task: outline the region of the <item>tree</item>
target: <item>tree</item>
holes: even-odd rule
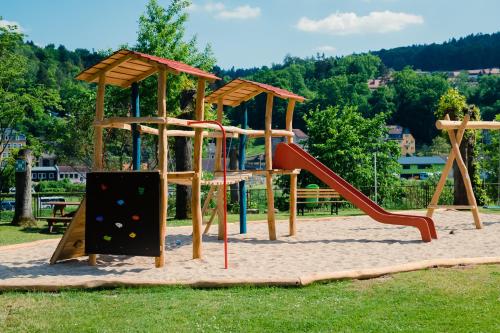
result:
[[[33,158],[32,151],[28,149],[19,150],[18,159],[24,162],[24,171],[16,171],[16,184],[15,207],[15,211],[13,219],[11,223],[12,225],[29,227],[32,226],[36,226],[36,222],[33,216],[32,207],[32,199],[31,188],[32,190],[31,174]]]
[[[206,46],[202,52],[198,49],[196,36],[185,42],[185,27],[188,17],[186,10],[192,2],[185,0],[172,0],[167,8],[160,6],[157,0],[150,0],[146,6],[146,12],[140,16],[137,43],[134,49],[140,52],[175,60],[206,70],[211,70],[215,63],[210,45]],[[174,116],[178,115],[180,111],[179,96],[182,90],[195,87],[195,83],[189,75],[169,75],[167,89],[167,111]],[[141,102],[143,110],[156,110],[156,80],[145,80],[141,85]]]
[[[485,200],[485,193],[480,178],[480,166],[478,160],[479,152],[476,144],[478,135],[476,130],[467,130],[464,135],[463,139],[460,146],[460,151],[463,159],[467,167],[472,186],[479,205],[484,204]],[[439,99],[438,106],[436,112],[437,119],[442,119],[448,114],[451,120],[462,120],[466,114],[470,114],[471,120],[480,120],[480,112],[478,108],[473,105],[467,105],[465,96],[461,95],[457,89],[451,88]],[[468,201],[462,176],[456,162],[453,167],[454,179],[454,205],[467,205]]]
[[[500,131],[489,131],[485,137],[485,139],[482,145],[482,167],[484,172],[486,176],[486,181],[489,183],[496,184],[498,185],[487,188],[490,199],[491,199],[498,204],[500,204]],[[497,115],[495,120],[500,121],[500,115]]]
[[[7,172],[9,165],[5,159],[2,161],[4,154],[10,141],[12,130],[18,127],[25,115],[24,102],[27,96],[24,89],[25,81],[25,76],[27,72],[27,58],[21,55],[19,50],[22,46],[22,40],[23,36],[15,25],[8,25],[6,26],[0,26],[0,97],[0,137],[0,191],[6,187],[9,182],[8,175],[12,173]]]
[[[156,0],[150,0],[146,7],[146,12],[139,19],[139,29],[135,49],[142,52],[183,62],[205,70],[211,70],[215,62],[209,45],[202,51],[198,50],[196,36],[188,41],[184,41],[185,29],[185,24],[188,18],[186,8],[190,5],[190,1],[182,0],[173,0],[167,8],[161,7]],[[180,100],[181,92],[195,87],[195,83],[191,77],[183,75],[169,76],[167,87],[167,109],[170,116],[194,115],[193,95],[191,93],[191,100],[186,103],[185,107],[181,109]],[[191,159],[191,140],[187,138],[176,138],[175,149],[176,170],[184,170],[193,167],[185,162]],[[145,80],[141,85],[141,102],[143,110],[156,110],[156,82],[152,80]],[[176,218],[185,218],[189,216],[190,206],[190,188],[186,186],[177,186],[176,201]]]
[[[310,112],[305,119],[307,126],[309,138],[307,144],[309,152],[323,163],[356,187],[361,187],[373,184],[374,178],[373,154],[377,152],[377,177],[381,188],[387,188],[398,180],[398,172],[400,167],[397,161],[401,150],[394,141],[384,140],[387,135],[386,118],[385,114],[379,114],[370,119],[364,118],[360,112],[354,107],[327,107],[327,109]]]
[[[390,85],[394,89],[395,95],[394,99],[396,106],[396,110],[391,118],[391,123],[399,125],[409,129],[417,143],[429,145],[438,132],[435,126],[436,117],[434,111],[436,110],[439,99],[449,88],[449,84],[444,76],[437,74],[420,74],[406,67],[403,71],[395,73]]]

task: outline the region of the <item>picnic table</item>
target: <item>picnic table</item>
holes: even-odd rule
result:
[[[72,219],[72,212],[65,214],[64,209],[68,206],[79,206],[80,202],[53,201],[52,201],[44,203],[53,206],[53,217],[37,217],[40,219],[47,220],[49,232],[50,234],[53,230],[54,223],[64,223],[65,228]],[[56,216],[58,211],[61,216]]]
[[[80,202],[75,202],[57,201],[51,201],[44,203],[47,205],[52,205],[53,207],[53,217],[56,217],[56,214],[58,210],[60,212],[60,216],[64,216],[64,210],[66,207],[67,206],[79,206],[80,204]]]

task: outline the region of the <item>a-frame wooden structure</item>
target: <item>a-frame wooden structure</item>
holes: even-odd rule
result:
[[[462,121],[451,121],[448,114],[445,119],[436,121],[436,128],[447,131],[450,140],[451,150],[431,201],[427,211],[427,216],[432,217],[435,209],[440,208],[465,209],[470,209],[473,216],[475,227],[480,230],[482,226],[479,214],[479,211],[466,165],[460,151],[460,145],[466,129],[479,129],[500,130],[500,122],[488,121],[470,121],[470,116],[466,115]],[[447,177],[453,166],[453,161],[456,161],[463,179],[468,200],[469,205],[438,205],[439,199],[446,182]]]

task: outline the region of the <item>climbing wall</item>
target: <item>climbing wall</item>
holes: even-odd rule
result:
[[[95,172],[87,174],[85,236],[85,253],[90,254],[105,254],[151,256],[155,257],[160,255],[159,207],[160,203],[160,178],[158,172]]]

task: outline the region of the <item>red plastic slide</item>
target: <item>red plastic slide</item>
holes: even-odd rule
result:
[[[309,171],[326,184],[337,191],[342,197],[349,201],[376,221],[387,224],[410,226],[418,228],[423,242],[429,242],[433,239],[437,239],[437,235],[434,223],[432,219],[427,217],[398,214],[388,212],[374,202],[369,198],[308,153],[295,144],[279,143],[276,148],[273,163],[274,168],[291,170],[292,169],[303,169]]]

